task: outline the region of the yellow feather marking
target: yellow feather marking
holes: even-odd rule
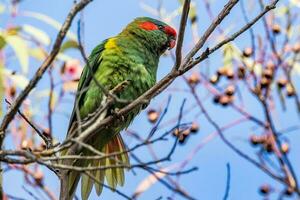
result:
[[[112,38],[108,40],[105,45],[105,49],[109,49],[118,48],[116,42],[116,38]]]

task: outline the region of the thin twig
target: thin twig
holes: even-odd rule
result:
[[[68,15],[57,36],[52,49],[49,55],[44,61],[40,67],[39,67],[34,76],[30,81],[29,83],[16,99],[12,104],[11,106],[4,117],[0,126],[0,146],[2,146],[3,141],[5,137],[5,131],[17,112],[23,101],[25,100],[29,93],[36,85],[42,77],[44,73],[54,61],[58,53],[64,38],[71,25],[72,22],[77,13],[81,10],[88,4],[93,0],[81,0],[81,1],[73,6]]]
[[[228,162],[226,165],[227,173],[226,186],[225,193],[223,199],[223,200],[227,200],[229,195],[230,187],[231,172],[230,171],[230,165]]]
[[[209,37],[213,32],[216,28],[230,12],[233,7],[237,4],[239,0],[230,0],[224,7],[219,14],[211,24],[205,32],[203,36],[201,37],[197,43],[190,52],[189,52],[184,60],[183,65],[187,65],[195,54],[201,49]]]
[[[133,109],[145,102],[145,100],[148,100],[160,93],[170,85],[177,77],[186,72],[197,64],[202,61],[206,58],[212,53],[234,39],[247,30],[265,14],[270,10],[275,8],[277,1],[276,1],[271,4],[261,13],[253,20],[248,24],[244,26],[241,30],[234,34],[229,38],[218,44],[212,49],[208,49],[204,52],[203,52],[201,56],[191,63],[187,62],[187,63],[184,62],[183,65],[186,64],[184,71],[180,72],[173,70],[168,74],[160,81],[150,89],[138,98],[114,114],[113,116],[111,115],[101,120],[98,119],[85,130],[82,133],[77,139],[80,140],[86,140],[92,136],[96,130],[108,125],[118,118],[126,115]],[[223,14],[219,14],[219,17],[224,17],[216,19],[216,23],[220,23],[227,15]],[[209,28],[203,37],[205,38],[208,37],[207,35],[211,34],[213,28]],[[229,7],[231,10],[232,6],[230,3],[231,6],[227,6],[225,10],[227,12],[229,12]],[[191,54],[191,53],[186,56],[187,59]],[[236,4],[238,2],[232,1]],[[200,39],[201,41],[205,39]],[[224,12],[224,8],[222,11]],[[191,50],[194,51],[196,50]]]
[[[176,52],[176,56],[175,67],[177,71],[181,65],[182,57],[182,48],[186,26],[187,21],[190,7],[190,0],[185,0],[184,3],[182,11],[181,19],[180,24],[180,28],[177,43]]]
[[[37,126],[26,117],[25,114],[23,114],[18,108],[17,112],[29,125],[33,128],[38,135],[42,138],[45,143],[47,148],[51,148],[53,147],[52,143],[52,139],[45,133],[40,131]],[[12,104],[6,99],[5,98],[5,102],[10,105]]]

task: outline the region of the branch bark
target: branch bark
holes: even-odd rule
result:
[[[93,0],[82,0],[75,4],[70,11],[57,36],[51,51],[48,57],[44,61],[40,67],[39,67],[34,76],[24,90],[20,94],[12,104],[4,117],[0,126],[0,148],[2,149],[3,142],[6,134],[6,130],[8,126],[18,111],[22,103],[26,98],[30,92],[37,84],[42,77],[45,72],[53,62],[59,52],[62,43],[69,29],[74,18],[78,12],[82,10],[85,6],[89,4]],[[0,195],[3,199],[4,195],[3,190],[2,169],[0,165]]]
[[[239,2],[235,0],[231,0],[224,7],[220,12],[217,18],[214,20],[214,24],[209,27],[196,45],[187,55],[184,60],[179,69],[184,69],[182,70],[176,70],[176,65],[174,66],[172,71],[166,75],[166,76],[150,89],[145,93],[135,100],[128,105],[121,109],[113,115],[109,116],[102,120],[97,120],[76,138],[80,141],[84,141],[88,139],[93,136],[93,132],[104,127],[108,125],[121,116],[125,116],[130,111],[136,107],[144,103],[159,94],[165,89],[179,76],[185,73],[208,57],[212,53],[234,39],[247,30],[253,25],[269,11],[274,9],[279,0],[274,1],[267,6],[265,8],[259,15],[250,22],[243,27],[239,31],[235,33],[231,36],[218,44],[211,49],[208,49],[193,61],[192,58],[203,45],[215,29],[228,14],[233,7],[235,5]]]
[[[88,4],[93,0],[81,0],[79,3],[75,4],[69,13],[56,38],[55,42],[51,51],[49,55],[35,73],[34,77],[30,80],[29,84],[26,87],[12,104],[4,117],[0,127],[0,146],[2,146],[4,138],[5,138],[5,132],[9,124],[13,119],[19,108],[30,92],[36,85],[42,77],[45,72],[53,62],[59,52],[62,43],[70,27],[73,20],[77,13],[81,10]]]
[[[94,130],[97,130],[101,129],[108,125],[122,116],[126,116],[130,111],[140,105],[145,103],[145,101],[149,101],[168,87],[175,79],[188,71],[207,58],[211,54],[223,46],[236,38],[247,30],[266,14],[269,10],[274,9],[279,0],[275,0],[267,6],[265,8],[259,15],[231,36],[210,49],[206,49],[199,57],[195,58],[195,56],[204,45],[213,32],[226,17],[232,9],[240,0],[229,0],[211,25],[210,25],[194,47],[185,57],[182,62],[182,56],[181,51],[184,37],[184,33],[187,19],[190,1],[186,0],[183,9],[180,27],[178,42],[176,50],[176,62],[171,72],[168,74],[154,86],[140,97],[121,109],[113,115],[109,116],[103,120],[98,119],[78,136],[74,139],[80,142],[84,142],[94,135]],[[58,34],[51,52],[49,55],[37,71],[35,75],[25,89],[12,104],[4,118],[0,126],[0,145],[2,146],[6,130],[9,124],[13,119],[19,108],[28,95],[30,91],[34,88],[45,72],[53,62],[58,53],[63,40],[76,14],[93,0],[81,0],[80,2],[74,5],[67,17],[61,29]],[[72,146],[68,150],[68,155],[73,155],[79,147],[78,143],[71,142]],[[69,193],[63,190],[62,190],[60,194]],[[62,188],[67,188],[63,183]],[[66,139],[62,146],[66,144]],[[1,180],[0,184],[2,184]]]

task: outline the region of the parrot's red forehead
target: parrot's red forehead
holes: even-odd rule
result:
[[[139,27],[145,30],[158,30],[159,29],[157,25],[151,22],[147,21],[145,22],[141,22],[139,25]]]
[[[144,22],[141,22],[139,25],[139,27],[145,30],[150,30],[148,31],[155,30],[159,30],[159,28],[155,23],[148,21]],[[164,31],[167,35],[172,36],[176,38],[177,33],[176,32],[174,28],[173,30],[173,28],[169,26],[165,26],[163,30],[164,30]]]
[[[167,26],[164,28],[166,34],[167,34],[176,38],[177,33],[176,33],[175,29],[171,28],[173,27]]]

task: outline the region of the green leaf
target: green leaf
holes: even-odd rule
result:
[[[58,30],[61,28],[62,24],[48,16],[37,12],[27,11],[26,11],[22,13],[24,16],[31,17],[46,23],[51,26]],[[67,31],[69,32],[65,36],[72,40],[76,40],[77,38],[76,34],[72,33],[71,31]]]
[[[18,59],[20,63],[23,73],[25,73],[25,75],[28,71],[29,63],[29,55],[27,46],[25,41],[20,37],[16,35],[7,35],[5,39],[8,44],[12,47],[15,52]]]
[[[5,39],[3,35],[2,36],[0,32],[0,50],[4,48],[6,44],[6,43]]]
[[[22,30],[34,37],[37,41],[43,44],[48,46],[49,44],[50,46],[50,37],[43,31],[42,30],[30,25],[26,24],[24,26],[23,24]]]
[[[78,48],[78,44],[76,40],[69,40],[65,42],[64,42],[62,46],[61,47],[60,51],[63,52],[71,48]]]

